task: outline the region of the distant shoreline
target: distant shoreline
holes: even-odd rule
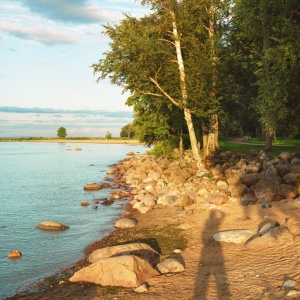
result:
[[[104,144],[121,144],[138,145],[143,144],[138,141],[139,140],[121,139],[98,139],[94,138],[88,139],[75,139],[77,138],[71,139],[52,138],[46,139],[28,139],[24,138],[24,139],[20,138],[8,139],[2,138],[1,137],[0,142],[37,142],[46,143],[44,142],[53,143],[83,143]]]

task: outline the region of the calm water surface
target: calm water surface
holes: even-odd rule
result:
[[[80,205],[83,200],[92,203],[94,198],[109,197],[110,188],[99,191],[84,191],[83,186],[87,183],[103,183],[107,177],[106,172],[111,164],[116,163],[125,157],[127,152],[144,153],[147,149],[141,146],[97,144],[39,143],[16,143],[0,143],[0,300],[25,289],[28,285],[55,273],[82,258],[84,249],[92,242],[104,236],[113,229],[114,220],[121,215],[124,210],[125,201],[119,201],[109,206],[101,206],[96,210],[92,209],[92,205],[84,208]],[[36,225],[45,220],[52,220],[68,225],[70,229],[60,232],[52,232],[36,229]],[[23,255],[20,259],[14,260],[7,259],[7,254],[14,249],[21,251]],[[75,151],[75,147],[80,147],[83,151]],[[72,151],[66,151],[68,147]]]

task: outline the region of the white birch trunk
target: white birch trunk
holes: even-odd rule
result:
[[[192,119],[192,115],[189,109],[185,108],[188,98],[187,90],[186,86],[185,73],[184,64],[182,56],[180,38],[178,34],[176,19],[174,12],[170,10],[169,12],[171,16],[173,29],[173,33],[175,48],[176,50],[177,60],[180,76],[180,84],[182,96],[182,104],[184,112],[184,116],[187,124],[193,155],[197,163],[198,169],[201,170],[206,171],[204,165],[203,160],[200,153],[200,150],[196,136]]]

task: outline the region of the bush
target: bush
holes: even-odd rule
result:
[[[176,139],[171,139],[167,140],[164,140],[156,143],[153,148],[152,150],[148,151],[148,154],[154,155],[157,157],[169,155],[172,155],[175,148],[178,148],[178,143],[176,143]]]

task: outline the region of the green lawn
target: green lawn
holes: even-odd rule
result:
[[[219,142],[221,149],[221,151],[228,151],[246,153],[250,151],[250,150],[261,151],[259,150],[264,150],[264,141],[260,139],[256,138],[251,138],[250,140],[246,141],[241,141],[248,144],[242,144],[232,143],[232,142],[228,140]],[[277,155],[283,152],[298,153],[300,153],[300,140],[285,140],[277,139],[279,140],[273,142],[273,152],[276,156]],[[255,145],[258,144],[260,145]]]

